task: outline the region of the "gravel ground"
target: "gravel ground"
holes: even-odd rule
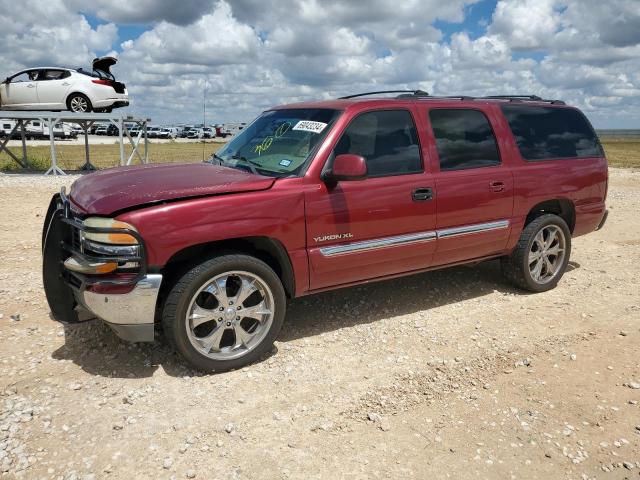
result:
[[[57,479],[197,479],[542,478],[640,478],[640,173],[611,169],[609,204],[611,214],[604,230],[575,240],[569,270],[556,290],[534,296],[517,291],[502,280],[496,262],[429,273],[293,300],[273,354],[259,363],[227,374],[204,376],[186,368],[160,338],[155,344],[128,345],[97,321],[65,327],[51,320],[41,284],[40,229],[50,195],[74,179],[0,175],[0,250],[2,257],[0,280],[0,478]]]

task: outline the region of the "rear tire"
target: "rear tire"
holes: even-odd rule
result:
[[[561,217],[551,214],[543,214],[526,225],[512,254],[501,259],[501,264],[503,275],[520,288],[534,292],[541,292],[554,289],[566,270],[571,251],[571,233],[566,223]]]
[[[80,113],[88,113],[92,111],[92,106],[91,102],[87,96],[83,94],[77,93],[73,93],[67,100],[67,106],[68,110],[73,112]]]
[[[162,319],[162,326],[167,337],[176,350],[196,369],[207,372],[221,372],[240,368],[257,360],[271,349],[284,321],[286,306],[286,298],[283,286],[278,276],[267,264],[256,258],[240,254],[227,254],[210,259],[196,266],[183,275],[173,286],[164,304]]]

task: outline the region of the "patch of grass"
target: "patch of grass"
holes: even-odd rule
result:
[[[610,166],[625,168],[640,168],[640,137],[630,136],[613,136],[611,137],[601,137],[601,142],[603,146]]]
[[[155,163],[201,162],[221,147],[222,143],[206,142],[180,142],[158,143],[150,142],[149,149],[149,162]],[[601,138],[609,164],[614,167],[631,168],[640,168],[640,137],[619,136],[605,137]],[[90,155],[92,163],[100,169],[119,166],[119,144],[108,144],[90,145]],[[58,144],[56,149],[59,166],[64,170],[77,170],[84,164],[85,150],[83,145],[70,145]],[[27,146],[27,161],[31,169],[44,171],[50,167],[50,146]],[[0,170],[7,171],[17,171],[20,167],[3,151],[0,155]],[[11,147],[12,152],[19,158],[23,157],[21,147]],[[125,145],[125,153],[127,157],[131,152],[130,145]],[[134,164],[140,163],[138,159],[134,157]]]
[[[224,144],[211,142],[179,142],[158,143],[150,142],[149,147],[149,163],[201,162],[220,148]],[[57,164],[64,170],[77,170],[85,163],[85,145],[67,145],[56,143]],[[91,163],[100,169],[118,166],[120,161],[120,152],[118,143],[111,144],[98,144],[89,146]],[[47,170],[50,165],[50,146],[27,146],[27,163],[32,170]],[[17,171],[21,168],[3,151],[0,155],[0,171]],[[22,147],[10,147],[10,149],[18,158],[22,159]],[[125,154],[127,159],[132,150],[130,145],[125,144]],[[140,160],[135,155],[132,164],[139,164]],[[142,144],[139,148],[140,155],[144,154]]]

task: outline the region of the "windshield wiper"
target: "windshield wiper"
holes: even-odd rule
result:
[[[254,161],[247,159],[246,157],[235,154],[235,155],[231,156],[231,158],[235,160],[239,160],[245,163],[252,173],[257,174],[259,174],[254,166],[254,165],[260,167],[262,165]]]
[[[225,161],[224,159],[223,159],[215,153],[212,153],[205,161],[205,163],[208,163],[214,165],[217,163],[213,161],[216,160],[218,165],[223,165]]]

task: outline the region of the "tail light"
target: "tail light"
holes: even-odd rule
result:
[[[92,83],[102,85],[108,86],[112,86],[112,84],[110,80],[98,79],[94,79],[93,78]]]

